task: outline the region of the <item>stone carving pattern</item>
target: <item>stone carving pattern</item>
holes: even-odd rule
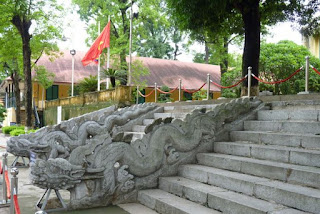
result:
[[[123,125],[142,116],[148,112],[154,110],[157,106],[148,104],[138,105],[120,110],[113,107],[99,113],[90,114],[64,122],[56,126],[44,128],[35,133],[11,138],[8,142],[8,151],[16,155],[28,157],[31,151],[37,154],[36,162],[31,164],[31,179],[34,185],[42,188],[65,189],[71,192],[70,208],[83,208],[107,205],[111,203],[118,203],[135,199],[137,191],[154,184],[146,184],[155,180],[160,176],[168,173],[170,166],[182,164],[191,160],[187,157],[195,153],[202,143],[213,143],[217,133],[223,130],[225,124],[231,122],[243,114],[247,113],[261,102],[247,98],[234,100],[228,103],[218,105],[210,111],[203,109],[198,109],[187,115],[184,121],[177,119],[159,119],[148,127],[148,133],[141,139],[128,143],[123,133],[114,132],[115,127]]]

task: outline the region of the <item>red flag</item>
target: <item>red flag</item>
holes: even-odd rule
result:
[[[104,48],[109,47],[110,45],[110,20],[103,30],[101,34],[97,38],[86,54],[82,60],[83,67],[84,66],[85,66],[91,63],[92,62],[96,62],[94,63],[98,64],[98,61],[96,60],[99,56]]]

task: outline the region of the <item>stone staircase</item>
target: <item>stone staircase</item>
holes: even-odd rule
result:
[[[285,214],[312,213],[320,213],[320,102],[304,101],[295,101],[291,102],[271,102],[269,110],[260,110],[257,115],[256,120],[244,121],[244,131],[230,131],[230,142],[214,142],[214,153],[198,153],[197,158],[197,164],[181,165],[177,177],[163,177],[159,179],[159,188],[139,191],[138,199],[142,213],[188,213],[192,214],[205,213],[241,213],[245,214],[252,213]],[[154,118],[146,120],[140,125],[133,127],[133,132],[138,133],[142,136],[147,125],[153,123],[155,119],[169,117],[182,117],[187,113],[194,109],[194,107],[165,107],[162,113],[155,113]]]
[[[158,123],[157,122],[156,120],[161,119],[171,118],[174,119],[181,119],[183,120],[186,116],[188,114],[192,112],[193,110],[197,109],[206,108],[208,111],[216,106],[216,104],[208,104],[206,105],[194,105],[172,106],[166,106],[159,108],[159,110],[152,115],[152,118],[144,119],[141,124],[132,126],[132,130],[128,131],[123,134],[128,135],[132,134],[132,141],[134,141],[138,139],[142,139],[145,134],[146,134],[147,128],[149,126],[151,126]]]

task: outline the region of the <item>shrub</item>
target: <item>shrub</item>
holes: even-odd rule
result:
[[[173,100],[174,99],[170,98],[170,94],[166,94],[160,93],[158,100],[160,103],[172,102]],[[164,85],[165,86],[163,86],[159,89],[165,92],[169,92],[170,90],[170,88],[169,87]]]
[[[24,129],[15,129],[10,132],[10,136],[18,136],[22,134],[26,134],[25,133]]]
[[[200,89],[202,90],[196,92],[192,94],[192,99],[195,100],[202,100],[207,98],[207,90],[203,89]]]
[[[24,130],[24,126],[5,126],[7,127],[2,127],[2,132],[5,134],[10,134],[10,132],[16,129]]]

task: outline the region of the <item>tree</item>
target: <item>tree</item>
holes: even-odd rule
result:
[[[223,32],[225,27],[223,24],[234,17],[240,15],[242,21],[242,25],[245,33],[245,38],[242,65],[242,75],[247,74],[247,69],[250,65],[254,74],[258,76],[259,74],[260,38],[261,28],[261,24],[271,25],[283,20],[295,20],[302,24],[311,19],[313,15],[318,8],[319,4],[318,0],[309,1],[301,0],[288,0],[282,1],[278,0],[274,1],[250,0],[204,0],[200,2],[196,0],[167,0],[168,3],[180,25],[184,29],[189,29],[197,32],[204,29],[209,29],[213,32]],[[257,89],[258,82],[253,79],[252,86]]]
[[[45,90],[52,86],[53,82],[54,82],[55,74],[51,72],[48,72],[44,66],[35,66],[35,75],[34,79],[42,86],[42,110],[44,106],[44,96]]]
[[[120,60],[122,69],[125,70],[127,69],[126,56],[128,51],[129,31],[129,16],[131,1],[127,0],[115,0],[107,1],[99,0],[95,1],[77,0],[73,0],[72,2],[79,6],[78,12],[81,18],[87,22],[94,20],[94,24],[89,25],[88,29],[88,33],[91,37],[86,41],[91,45],[93,40],[98,36],[98,29],[97,24],[100,20],[101,26],[105,26],[107,23],[107,18],[110,14],[111,18],[111,32],[110,47],[111,55],[115,55],[120,56]],[[138,1],[136,0],[131,2],[134,3]]]
[[[4,26],[4,30],[12,30],[13,25],[16,28],[22,42],[22,59],[24,79],[24,85],[26,116],[26,125],[29,129],[32,125],[32,88],[31,75],[32,65],[31,61],[32,57],[32,50],[39,51],[34,58],[36,62],[43,52],[47,53],[53,49],[57,50],[57,47],[53,43],[56,38],[60,37],[58,28],[54,22],[57,22],[57,14],[63,9],[59,6],[58,6],[55,0],[50,1],[40,0],[4,0],[0,6],[0,16],[4,21],[8,25]],[[33,36],[31,33],[30,28],[34,20],[38,24]],[[1,39],[6,39],[2,37]]]
[[[100,0],[96,1],[76,0],[72,2],[79,6],[79,14],[82,19],[89,23],[94,20],[96,24],[91,24],[88,29],[88,32],[90,36],[89,40],[91,41],[97,37],[97,22],[100,21],[103,27],[107,22],[107,17],[111,15],[111,37],[110,50],[111,56],[120,57],[121,70],[127,70],[126,56],[128,55],[129,39],[129,30],[130,22],[129,18],[131,3],[132,3],[134,7],[139,9],[139,12],[133,14],[133,51],[136,51],[138,56],[173,59],[179,54],[179,50],[182,37],[178,35],[178,31],[173,31],[170,19],[168,19],[167,10],[164,0],[118,0],[104,1]],[[175,48],[171,47],[173,42]],[[107,55],[102,54],[102,58]],[[107,53],[105,49],[103,53]],[[106,61],[102,59],[101,62]],[[176,36],[173,36],[174,32]]]
[[[116,80],[120,81],[120,82],[123,86],[123,84],[126,80],[126,71],[122,69],[121,64],[118,57],[113,57],[111,61],[113,62],[112,67],[112,68],[107,69],[103,69],[103,72],[105,76],[110,78],[111,83],[112,87],[116,87]],[[149,70],[148,68],[144,66],[142,61],[135,59],[137,60],[133,60],[132,65],[131,78],[132,76],[132,83],[135,85],[143,86],[146,84],[146,80],[142,80],[143,77],[149,75]]]
[[[77,88],[76,90],[80,92],[80,94],[82,94],[88,92],[92,92],[97,91],[97,82],[98,84],[97,76],[94,76],[90,75],[89,77],[85,77],[84,79],[80,81],[78,85],[76,86]]]
[[[145,20],[143,25],[144,29],[141,29],[140,34],[137,38],[137,53],[139,56],[146,57],[160,58],[169,59],[173,58],[172,53],[173,53],[173,49],[170,44],[170,34],[169,30],[170,30],[166,23],[156,22],[150,18]]]
[[[15,28],[10,27],[11,23],[7,21],[6,16],[0,16],[0,40],[2,45],[0,47],[0,63],[4,69],[4,73],[2,75],[2,80],[9,76],[13,82],[14,88],[14,92],[16,108],[16,123],[21,125],[21,110],[20,112],[21,107],[20,92],[19,83],[23,77],[23,73],[21,69],[22,59],[22,54],[21,49],[22,43],[21,39],[17,36],[17,32]]]
[[[320,68],[320,60],[315,57],[311,55],[310,51],[304,46],[298,45],[291,41],[281,41],[275,44],[273,43],[261,43],[260,70],[260,76],[265,80],[270,82],[285,79],[301,66],[305,66],[305,57],[310,55],[310,64],[317,68]],[[296,94],[304,90],[305,85],[304,72],[300,72],[289,80],[285,82],[280,84],[273,85],[259,84],[260,90],[264,90],[265,89],[274,91],[274,93],[279,94]],[[315,92],[320,92],[320,76],[314,72],[310,70],[309,86],[309,90]]]

